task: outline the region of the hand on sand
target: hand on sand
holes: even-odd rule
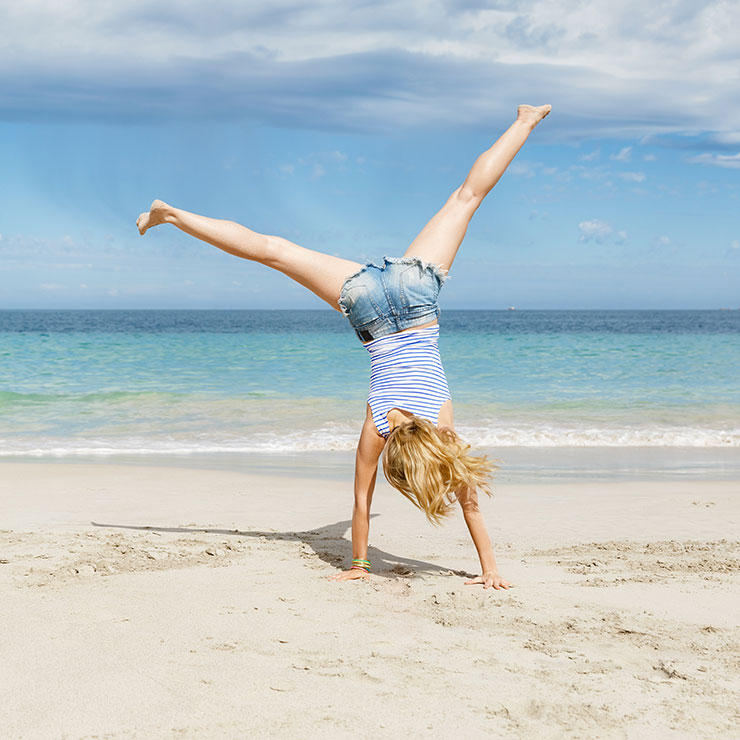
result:
[[[501,589],[507,589],[514,586],[514,584],[510,583],[502,578],[498,573],[489,572],[465,582],[465,585],[483,584],[485,590],[492,587],[498,590]]]
[[[329,576],[330,580],[339,581],[353,580],[369,578],[369,573],[359,569],[351,569]]]

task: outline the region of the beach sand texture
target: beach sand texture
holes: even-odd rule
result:
[[[502,574],[516,585],[509,592],[464,585],[465,575],[477,573],[477,559],[460,514],[439,530],[432,528],[410,504],[379,479],[373,510],[369,556],[375,572],[368,582],[334,583],[327,578],[350,558],[351,485],[338,480],[152,466],[25,463],[0,463],[0,611],[4,638],[0,642],[0,720],[3,737],[438,737],[737,737],[738,677],[737,614],[739,482],[614,482],[496,486],[495,499],[482,501]]]

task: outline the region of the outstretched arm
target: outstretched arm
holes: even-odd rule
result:
[[[368,559],[368,543],[371,502],[375,486],[379,458],[385,444],[385,440],[377,434],[370,413],[365,421],[356,452],[354,491],[354,501],[352,521],[352,536],[353,558]],[[368,577],[366,572],[356,569],[350,569],[332,576],[332,580],[350,580]]]
[[[482,583],[484,588],[507,589],[513,585],[501,577],[499,573],[491,542],[483,516],[479,509],[476,490],[467,488],[458,495],[458,500],[462,508],[465,521],[474,543],[481,563],[482,575],[467,581],[466,585]]]

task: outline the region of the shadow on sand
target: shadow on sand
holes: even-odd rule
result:
[[[344,535],[351,526],[351,520],[342,520],[325,526],[303,531],[289,531],[281,532],[262,530],[252,530],[176,527],[161,527],[145,525],[123,525],[107,523],[91,522],[94,527],[183,534],[210,534],[264,539],[268,541],[284,541],[304,543],[323,561],[337,570],[342,570],[347,568],[352,556],[352,543]],[[401,576],[409,577],[419,573],[439,575],[452,574],[465,577],[474,577],[475,574],[427,562],[394,555],[371,545],[368,549],[368,558],[371,562],[373,573],[389,578]]]

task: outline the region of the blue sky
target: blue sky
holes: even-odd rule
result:
[[[474,217],[442,296],[443,308],[740,308],[740,49],[736,42],[740,4],[724,2],[609,3],[605,2],[322,2],[133,2],[51,4],[33,0],[7,10],[6,45],[0,52],[0,307],[322,308],[325,304],[283,276],[218,251],[166,225],[139,237],[134,220],[156,196],[186,209],[236,221],[357,262],[401,253],[465,175],[473,161],[509,125],[520,102],[553,104],[552,110]]]

